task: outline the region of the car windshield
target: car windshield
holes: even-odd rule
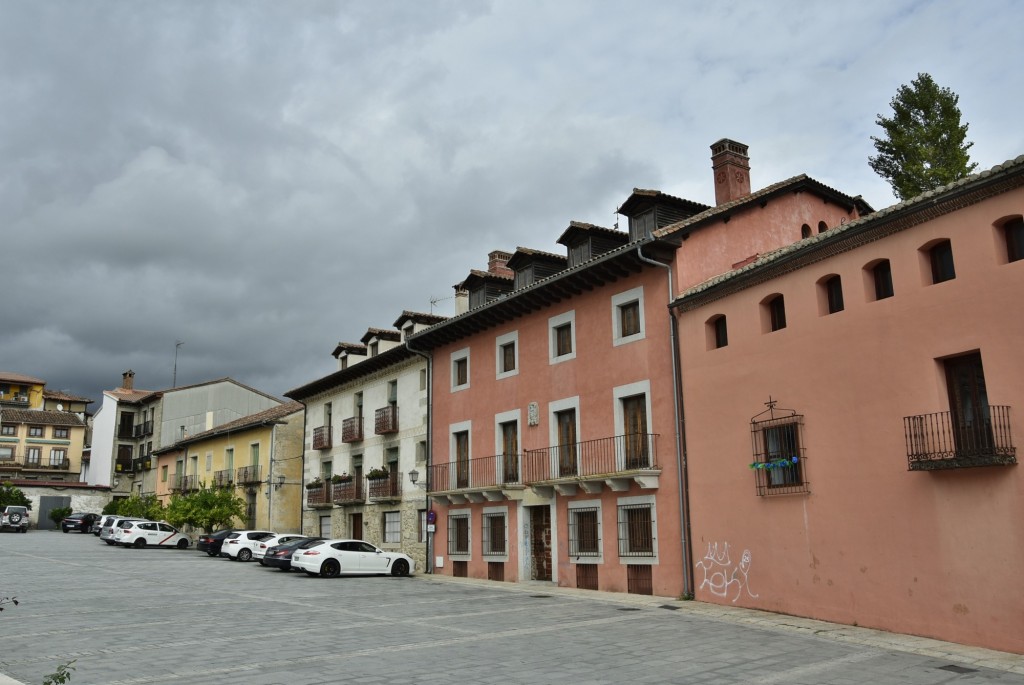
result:
[[[20,506],[10,506],[6,508],[6,513],[11,514],[15,513],[22,514],[27,513],[27,508]]]

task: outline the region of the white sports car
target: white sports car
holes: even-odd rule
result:
[[[297,549],[292,556],[291,564],[292,568],[302,570],[311,576],[334,577],[341,575],[356,575],[389,574],[396,576],[407,576],[415,569],[415,561],[405,553],[382,550],[364,541],[345,539],[328,539],[306,549]]]
[[[174,547],[178,549],[187,549],[192,542],[189,537],[166,523],[149,521],[125,521],[120,528],[115,529],[112,540],[114,544],[129,547],[141,548],[149,546],[155,546]]]

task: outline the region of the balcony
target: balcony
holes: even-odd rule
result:
[[[143,423],[138,424],[133,427],[133,433],[132,437],[136,438],[148,436],[153,434],[153,421],[148,421]]]
[[[171,490],[173,492],[188,493],[200,490],[198,474],[180,475],[176,473],[172,475]]]
[[[522,468],[523,482],[541,496],[551,496],[554,490],[563,495],[575,495],[578,487],[590,494],[597,494],[606,486],[613,491],[620,492],[628,490],[633,481],[645,490],[657,488],[661,470],[657,461],[656,434],[631,434],[552,446],[537,450],[527,450],[524,454]]]
[[[28,407],[29,403],[29,399],[27,395],[17,394],[19,395],[7,395],[3,393],[0,393],[0,404],[15,407]]]
[[[115,462],[115,472],[122,473],[120,472],[128,473],[133,472],[135,467],[135,460],[130,458],[125,458],[119,457]]]
[[[477,502],[520,498],[524,488],[520,472],[521,456],[517,454],[511,455],[498,455],[462,461],[434,464],[429,467],[428,489],[431,495],[447,497],[451,503],[463,503],[467,500]]]
[[[1008,406],[986,406],[975,421],[966,421],[948,411],[915,416],[904,417],[904,422],[908,461],[908,470],[926,471],[1016,464],[1015,450],[1012,441]]]
[[[326,425],[315,428],[314,427],[312,449],[319,450],[328,449],[332,447],[332,425]]]
[[[226,469],[214,472],[213,477],[213,485],[216,487],[228,487],[233,485],[234,479],[234,473],[233,469]]]
[[[398,409],[397,405],[390,405],[376,410],[375,415],[375,434],[379,435],[397,433],[399,429],[398,416]]]
[[[362,504],[365,500],[365,489],[362,479],[354,479],[350,481],[332,484],[332,502],[337,505]]]
[[[385,501],[393,501],[401,499],[401,484],[400,473],[396,472],[392,472],[389,476],[381,478],[367,479],[367,494],[369,500],[378,502]]]
[[[122,440],[126,439],[129,440],[133,439],[137,436],[135,432],[135,425],[119,425],[117,433],[117,438]]]
[[[315,487],[307,487],[307,493],[306,498],[307,506],[315,508],[327,508],[334,505],[329,500],[327,494],[327,486],[322,484]]]
[[[37,470],[47,471],[45,470],[69,471],[71,466],[69,458],[57,461],[44,460],[40,458],[21,455],[11,455],[0,457],[0,469]]]
[[[359,442],[363,440],[363,421],[361,415],[343,420],[342,427],[342,443],[350,443]]]
[[[261,480],[261,465],[251,465],[238,468],[236,474],[236,478],[235,482],[238,484],[250,484],[259,483]]]

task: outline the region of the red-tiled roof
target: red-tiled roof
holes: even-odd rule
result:
[[[0,381],[12,382],[14,383],[23,384],[46,385],[44,380],[29,376],[12,372],[0,371]]]
[[[2,421],[7,424],[22,424],[68,426],[84,426],[83,421],[74,413],[45,410],[6,409],[2,410]]]

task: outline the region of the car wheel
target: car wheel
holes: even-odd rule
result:
[[[185,539],[182,539],[178,541],[177,546],[176,544],[177,549],[187,549],[189,546],[189,541]]]
[[[322,564],[320,574],[322,577],[329,578],[333,578],[338,576],[340,572],[340,565],[336,560],[328,559]]]
[[[217,556],[217,553],[214,552],[210,550],[207,550],[207,555],[211,557]]]
[[[409,565],[404,559],[399,559],[394,562],[392,566],[391,572],[393,576],[407,576],[409,573]]]
[[[134,541],[133,545],[136,549],[140,549],[146,547],[146,540],[142,538],[140,538],[135,541]]]
[[[13,524],[18,524],[21,520],[21,515],[17,513],[13,513],[9,515],[9,522]]]
[[[62,532],[66,534],[69,533],[69,530],[65,528],[61,530],[63,531]]]
[[[243,548],[244,549],[239,550],[237,557],[238,561],[246,562],[250,560],[252,556],[251,550]]]
[[[282,571],[286,572],[286,573],[290,571],[290,568],[288,567],[279,567],[279,570]]]
[[[113,541],[109,540],[104,540],[104,542],[108,545],[114,545],[115,543]]]

